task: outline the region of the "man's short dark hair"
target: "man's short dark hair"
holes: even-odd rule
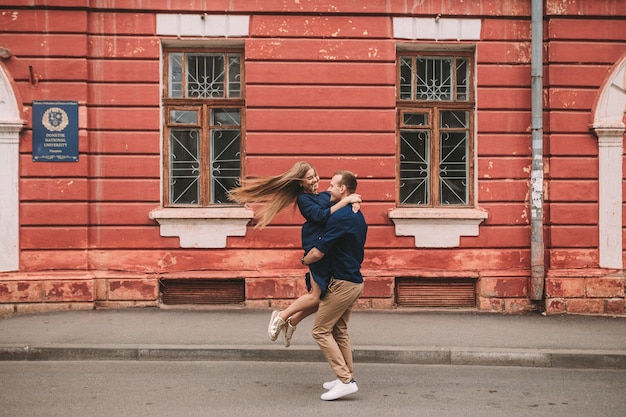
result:
[[[345,170],[335,171],[334,175],[340,175],[342,178],[339,185],[344,185],[350,194],[355,193],[357,188],[357,179],[355,174],[349,171]]]

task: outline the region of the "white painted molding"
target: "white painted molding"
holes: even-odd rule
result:
[[[623,119],[626,108],[626,57],[622,57],[621,65],[619,62],[601,89],[598,99],[595,105],[593,116],[592,128],[613,127],[619,127],[624,128]]]
[[[623,188],[623,138],[625,130],[623,119],[626,108],[626,53],[618,62],[602,87],[593,109],[593,121],[590,127],[596,134],[598,138],[599,192],[599,265],[604,268],[623,268],[623,241],[622,236]]]
[[[243,207],[222,207],[196,208],[158,208],[150,212],[149,217],[160,224],[160,235],[166,237],[179,236],[181,248],[226,248],[227,236],[245,236],[247,223],[253,218],[253,211]]]
[[[404,39],[425,40],[433,40],[437,41],[444,40],[480,40],[481,24],[481,19],[432,18],[395,17],[393,20],[393,34],[394,38]]]
[[[396,236],[415,236],[415,247],[426,248],[447,248],[460,246],[460,236],[479,236],[479,224],[488,218],[488,213],[482,210],[469,208],[449,209],[419,208],[396,208],[389,211],[389,218],[395,223]]]
[[[622,237],[622,161],[624,128],[609,129],[595,127],[595,131],[598,136],[599,189],[599,265],[604,268],[622,268],[623,261],[622,252],[623,248]]]
[[[2,67],[0,65],[0,197],[0,248],[0,272],[19,271],[19,133],[23,126],[18,105],[10,80]]]
[[[156,27],[157,31],[157,35],[167,35],[183,37],[185,36],[202,37],[244,37],[249,35],[249,23],[250,17],[241,15],[219,15],[197,14],[157,14]]]

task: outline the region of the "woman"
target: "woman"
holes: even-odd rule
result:
[[[306,221],[302,228],[302,246],[306,254],[313,246],[320,235],[329,216],[338,209],[350,204],[354,205],[354,210],[358,211],[361,200],[360,195],[353,194],[332,205],[329,192],[318,193],[319,177],[314,167],[306,162],[300,161],[287,171],[277,176],[254,178],[248,180],[240,187],[233,189],[229,192],[229,198],[239,204],[252,203],[265,203],[254,216],[257,220],[256,228],[264,228],[280,212],[290,205],[296,204]],[[273,310],[268,328],[270,338],[273,342],[284,329],[283,341],[285,346],[289,347],[296,325],[303,319],[316,311],[321,298],[325,295],[330,277],[330,269],[327,258],[310,266],[306,281],[308,292],[297,299],[284,311]]]

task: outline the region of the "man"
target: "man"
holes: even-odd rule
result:
[[[314,338],[338,379],[322,384],[328,391],[321,396],[321,400],[334,400],[358,391],[357,385],[353,378],[353,368],[352,349],[347,327],[354,304],[363,290],[363,280],[360,270],[364,255],[364,248],[368,226],[360,210],[356,214],[349,205],[338,210],[329,218],[324,231],[313,248],[302,259],[302,264],[308,265],[328,256],[330,260],[332,275],[326,296],[322,299],[317,312],[312,333]],[[357,183],[355,175],[348,171],[337,171],[332,178],[328,191],[331,195],[331,201],[338,201],[356,191]]]

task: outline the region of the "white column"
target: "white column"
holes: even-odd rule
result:
[[[614,268],[621,269],[623,264],[622,257],[623,246],[622,233],[622,207],[623,166],[622,158],[623,152],[623,137],[625,130],[623,119],[626,108],[626,53],[618,61],[600,89],[599,93],[593,108],[593,120],[590,127],[598,136],[599,188],[599,266],[605,268]]]
[[[622,182],[623,174],[622,163],[624,126],[613,128],[594,128],[598,138],[599,166],[599,265],[604,268],[622,268]]]
[[[0,122],[0,237],[0,271],[15,271],[19,269],[19,164],[19,132],[22,126],[21,124],[8,124]]]
[[[24,123],[21,119],[17,101],[11,82],[2,65],[0,65],[0,272],[19,270],[19,133]]]

